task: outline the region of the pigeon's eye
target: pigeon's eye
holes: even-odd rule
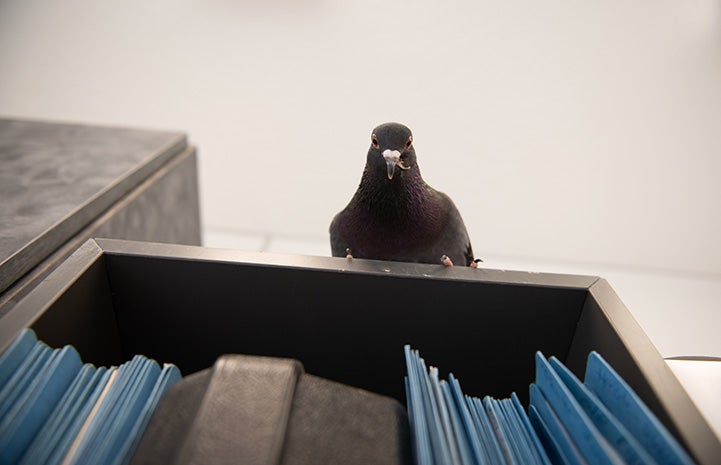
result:
[[[408,149],[411,147],[412,143],[412,137],[409,137],[405,145],[405,148]]]
[[[377,139],[374,133],[372,136],[372,143],[373,147],[378,148],[379,146],[378,140]]]

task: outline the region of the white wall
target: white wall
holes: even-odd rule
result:
[[[629,1],[583,2],[559,1],[286,1],[0,0],[0,114],[7,115],[184,130],[200,150],[203,223],[207,231],[248,231],[325,238],[332,215],[346,205],[358,183],[372,126],[392,119],[412,127],[422,172],[430,184],[452,196],[464,215],[478,255],[552,259],[721,274],[721,182],[721,3],[714,1]]]

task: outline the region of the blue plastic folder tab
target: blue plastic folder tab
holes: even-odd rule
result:
[[[37,339],[31,330],[25,329],[0,357],[0,378],[3,382],[0,391],[0,464],[127,464],[163,391],[182,377],[176,366],[167,364],[162,368],[154,361],[139,355],[119,367],[96,367],[90,364],[83,364],[77,351],[71,346],[53,350]]]
[[[507,399],[497,399],[487,396],[481,399],[463,394],[458,380],[451,374],[448,381],[438,379],[438,368],[428,367],[417,351],[405,346],[407,370],[406,388],[412,447],[416,464],[563,464],[567,465],[620,464],[647,464],[652,465],[693,464],[691,458],[627,384],[597,352],[591,352],[588,360],[585,382],[581,382],[562,362],[554,357],[548,359],[539,352],[535,355],[536,369],[535,382],[529,386],[530,402],[526,411],[514,392]]]
[[[592,352],[588,359],[584,382],[588,389],[593,392],[613,416],[621,422],[633,436],[659,464],[693,464],[692,460],[661,423],[631,388],[598,353]]]
[[[551,463],[524,410],[516,406],[517,398],[498,400],[487,396],[481,399],[463,394],[459,381],[451,374],[448,381],[438,379],[438,369],[432,367],[426,368],[425,362],[416,350],[406,346],[405,351],[408,374],[406,384],[408,411],[411,429],[411,441],[416,463],[420,465],[433,464],[535,464],[550,465]]]

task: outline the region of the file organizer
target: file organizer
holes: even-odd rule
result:
[[[438,368],[426,364],[417,351],[405,346],[407,373],[405,380],[407,403],[414,456],[416,465],[452,464],[465,465],[507,464],[544,465],[563,462],[549,459],[549,449],[542,444],[516,394],[512,393],[509,398],[499,400],[489,396],[475,397],[463,391],[458,380],[450,373],[448,380],[438,378]]]
[[[26,328],[0,357],[0,464],[15,465],[63,464],[162,465],[167,464],[224,463],[302,465],[322,463],[397,465],[410,464],[407,415],[397,400],[306,374],[300,362],[288,359],[234,355],[222,356],[212,367],[181,380],[177,367],[167,364],[161,369],[155,361],[137,355],[119,367],[95,367],[81,362],[79,355],[72,346],[52,350]]]
[[[339,258],[279,255],[102,239],[87,242],[1,320],[0,345],[5,344],[24,327],[32,327],[42,339],[54,346],[73,344],[85,360],[100,365],[115,364],[136,353],[177,364],[185,375],[208,369],[224,353],[299,359],[308,374],[392,397],[405,404],[403,345],[417,347],[440,367],[452,367],[466,392],[483,393],[502,400],[515,390],[522,405],[528,405],[528,386],[533,382],[536,350],[559,359],[579,378],[583,376],[588,354],[595,349],[614,367],[698,464],[713,464],[721,457],[721,444],[669,368],[606,281],[597,277],[517,272]]]
[[[583,382],[555,357],[548,359],[540,352],[536,353],[535,382],[529,386],[530,400],[527,413],[514,392],[506,399],[495,399],[489,396],[477,397],[462,391],[459,381],[450,373],[447,381],[438,377],[438,368],[427,364],[418,351],[405,346],[407,373],[405,383],[414,458],[417,465],[449,464],[468,465],[502,464],[547,465],[552,464],[627,465],[694,465],[693,461],[629,386],[597,352],[590,352]]]
[[[167,388],[181,378],[176,366],[167,363],[161,368],[156,361],[138,355],[118,367],[96,367],[90,364],[83,364],[77,351],[71,346],[53,349],[37,339],[31,330],[25,329],[0,357],[0,465],[62,464],[74,465],[89,464],[124,465],[128,462],[157,403]]]

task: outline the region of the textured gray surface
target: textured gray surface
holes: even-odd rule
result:
[[[193,245],[200,245],[201,237],[200,225],[196,153],[194,147],[189,147],[165,164],[80,231],[54,251],[44,260],[10,286],[4,293],[0,293],[0,318],[4,315],[39,282],[89,238],[119,238],[138,241],[159,242]]]
[[[0,119],[0,230],[0,293],[36,265],[171,158],[187,146],[185,136],[181,133],[4,119]]]
[[[215,364],[214,369],[206,369],[187,376],[166,391],[155,410],[131,460],[132,465],[219,463],[294,465],[354,464],[403,465],[411,463],[409,428],[405,409],[397,400],[307,374],[299,362],[287,359],[224,354]],[[189,452],[205,449],[203,453],[193,456]]]
[[[395,399],[307,374],[300,377],[297,387],[281,465],[329,465],[333,464],[356,465],[411,465],[410,436],[408,418],[404,407]]]

